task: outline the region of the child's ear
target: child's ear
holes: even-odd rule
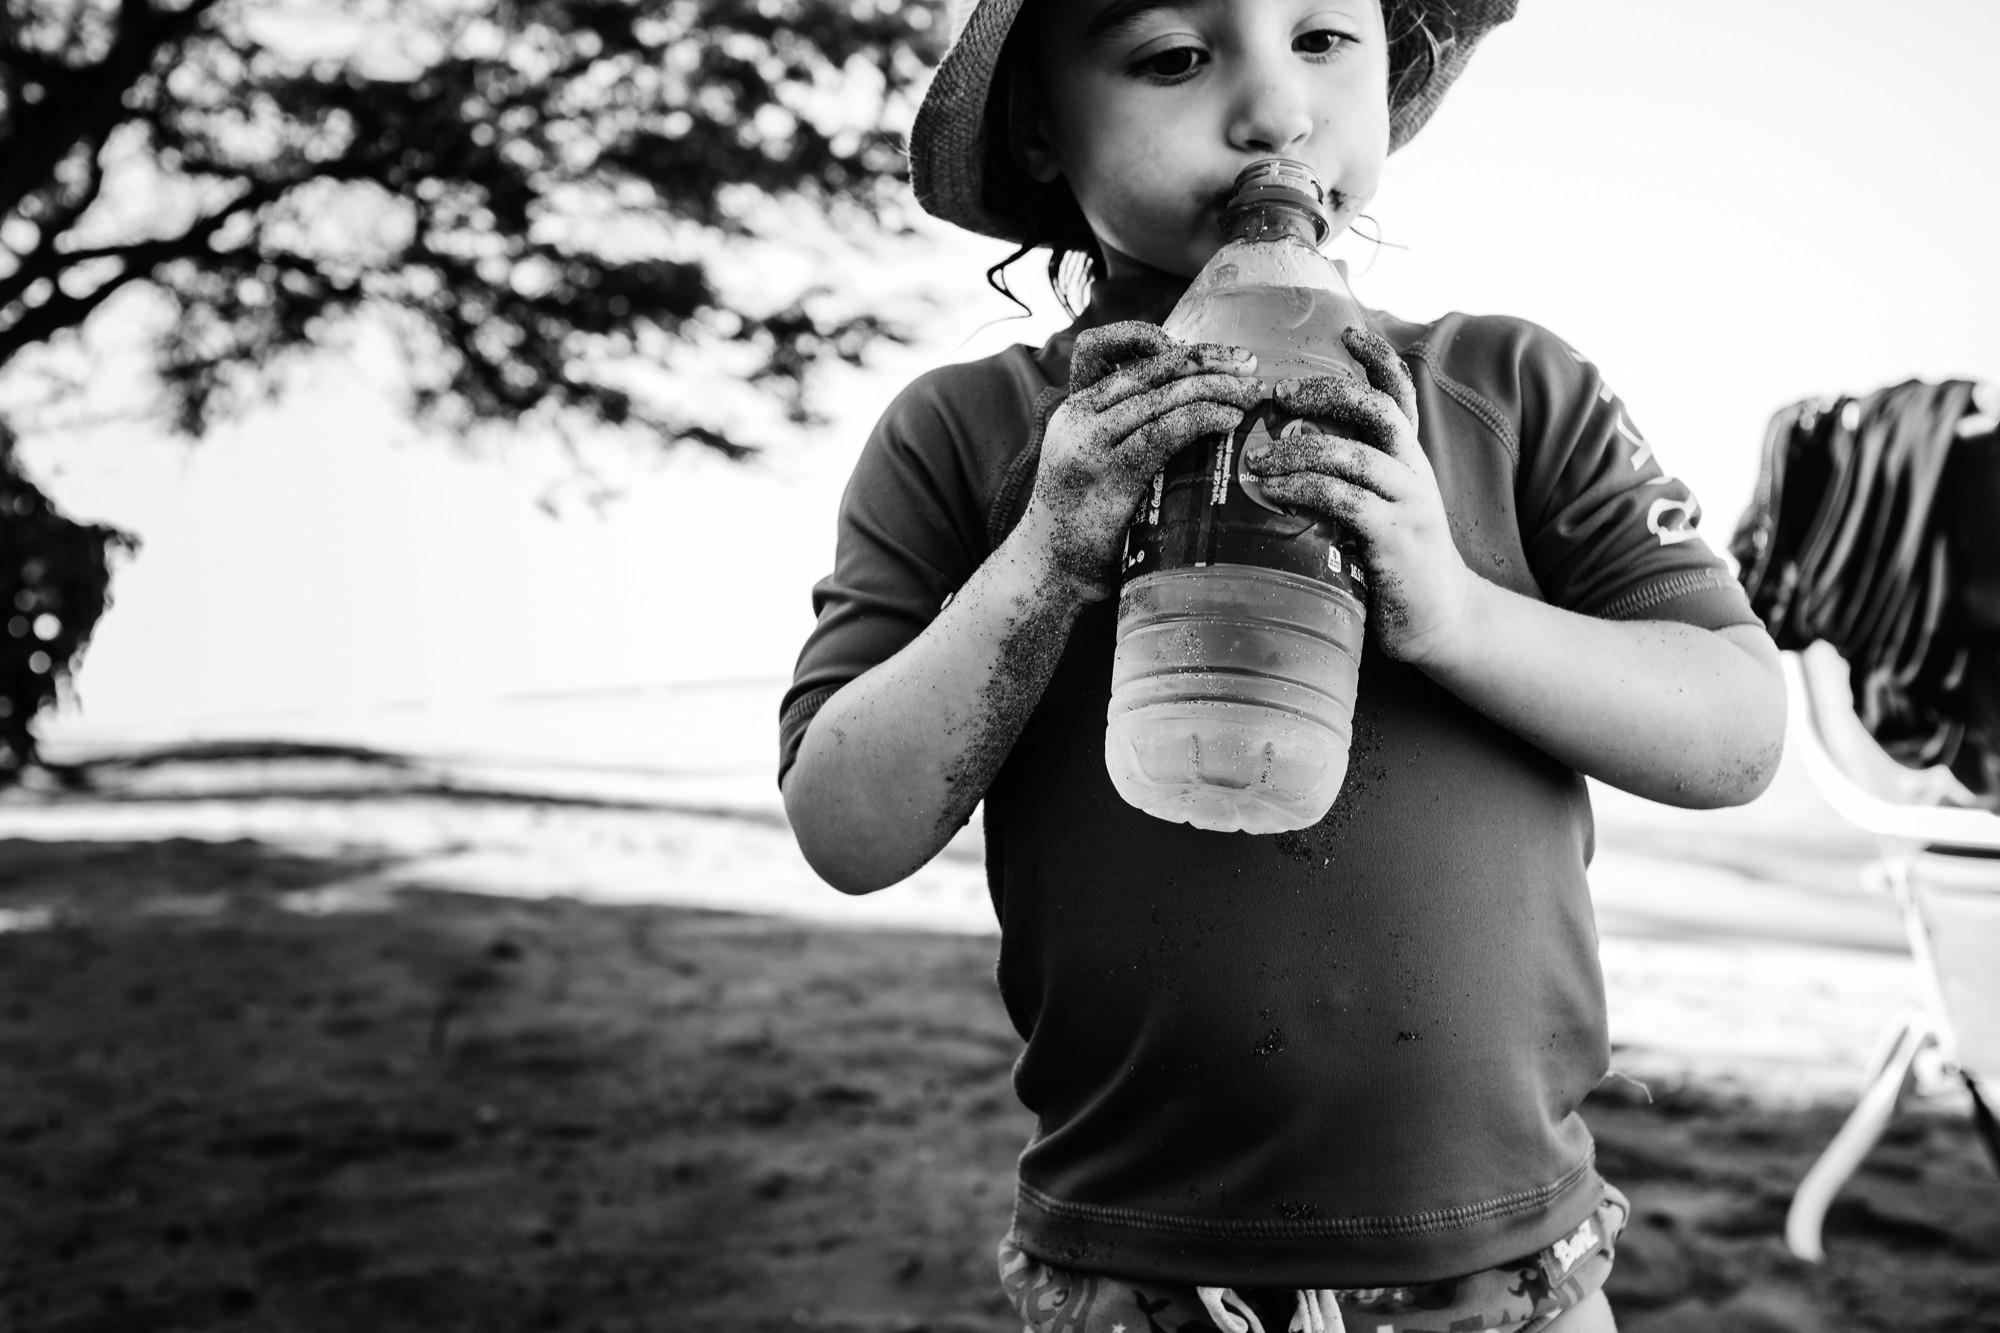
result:
[[[1061,156],[1050,130],[1046,113],[1038,98],[1017,86],[1010,90],[1008,122],[1014,155],[1030,179],[1040,184],[1051,184],[1062,175]]]
[[[1031,179],[1041,184],[1051,184],[1062,175],[1061,166],[1054,148],[1044,137],[1017,144],[1018,155]]]

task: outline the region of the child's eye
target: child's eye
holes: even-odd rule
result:
[[[1183,46],[1153,53],[1137,63],[1134,68],[1138,72],[1156,79],[1172,81],[1184,78],[1195,72],[1208,58],[1199,47]]]
[[[1314,56],[1323,56],[1332,54],[1353,40],[1349,35],[1332,29],[1318,29],[1304,33],[1293,40],[1293,49],[1299,53]]]

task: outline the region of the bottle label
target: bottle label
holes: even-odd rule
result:
[[[1347,549],[1347,533],[1336,520],[1279,505],[1265,496],[1261,482],[1243,463],[1244,447],[1281,429],[1289,419],[1274,416],[1268,408],[1249,417],[1233,434],[1212,436],[1181,451],[1157,475],[1128,532],[1122,569],[1122,581],[1161,571],[1233,564],[1270,568],[1314,580],[1365,601],[1365,578]]]

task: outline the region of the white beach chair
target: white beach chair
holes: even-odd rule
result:
[[[1809,1262],[1822,1259],[1821,1232],[1827,1209],[1894,1116],[1919,1057],[1934,1049],[1946,1069],[1959,1072],[1972,1095],[1975,1121],[1999,1167],[2000,1135],[1992,1112],[2000,1106],[2000,814],[1940,803],[1955,785],[1944,771],[1906,769],[1877,747],[1852,710],[1844,662],[1823,644],[1800,654],[1785,654],[1793,717],[1790,736],[1817,787],[1842,816],[1880,841],[1889,885],[1898,898],[1928,1002],[1902,1025],[1858,1106],[1800,1183],[1788,1213],[1785,1235],[1790,1251]]]

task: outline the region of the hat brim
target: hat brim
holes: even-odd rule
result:
[[[920,205],[932,215],[978,233],[1016,243],[1026,240],[1011,222],[987,210],[983,197],[983,173],[987,154],[985,112],[992,80],[1008,34],[1025,0],[979,0],[939,67],[914,120],[908,148],[913,189]],[[1401,148],[1428,122],[1488,31],[1514,16],[1519,0],[1475,0],[1457,5],[1455,39],[1440,51],[1427,78],[1404,88],[1390,110],[1390,152]]]

